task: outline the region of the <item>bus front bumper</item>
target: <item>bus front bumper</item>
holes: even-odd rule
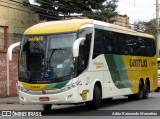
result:
[[[78,93],[78,88],[76,87],[74,88],[60,93],[52,94],[51,93],[49,94],[45,93],[47,94],[29,94],[25,92],[23,92],[19,90],[19,99],[21,104],[63,104],[78,103],[79,99],[78,101],[78,97],[80,96]]]

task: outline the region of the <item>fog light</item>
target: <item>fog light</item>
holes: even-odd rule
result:
[[[25,102],[26,102],[26,99],[23,97],[21,97],[21,100]]]
[[[71,95],[73,94],[69,95],[66,97],[66,101],[73,96]]]
[[[68,99],[72,97],[72,94],[68,96]]]

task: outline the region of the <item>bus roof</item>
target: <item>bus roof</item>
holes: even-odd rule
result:
[[[113,24],[100,21],[94,20],[93,21],[94,25],[104,26],[99,28],[104,29],[106,29],[110,31],[121,33],[128,34],[136,36],[140,36],[148,38],[150,38],[154,39],[154,36],[144,33],[138,32],[128,28],[121,26]]]
[[[89,19],[71,19],[73,20],[68,20],[52,21],[48,22],[40,23],[29,28],[24,32],[25,35],[42,34],[48,34],[57,33],[70,32],[74,31],[79,30],[79,28],[83,25],[88,24],[92,24],[102,26],[99,28],[103,29],[106,29],[111,31],[116,32],[127,34],[131,34],[132,35],[145,37],[150,38],[154,38],[153,36],[148,34],[137,32],[128,28],[112,24],[100,21]]]
[[[87,24],[91,24],[94,22],[90,19],[75,19],[71,20],[67,20],[53,21],[41,23],[33,26],[27,29],[24,34],[28,35],[37,34],[48,34],[55,33],[70,32],[78,30],[82,25]]]

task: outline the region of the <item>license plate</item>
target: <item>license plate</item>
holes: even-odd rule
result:
[[[41,97],[40,96],[39,101],[49,101],[49,97]]]

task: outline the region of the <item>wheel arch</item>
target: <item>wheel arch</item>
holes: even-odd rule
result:
[[[147,76],[145,83],[145,86],[148,82],[149,88],[149,93],[150,91],[150,80]]]
[[[145,83],[143,78],[140,78],[139,83],[141,81],[144,87]]]
[[[102,83],[100,79],[96,79],[91,87],[91,100],[93,99],[94,87],[97,85],[100,89],[102,98],[103,96],[103,87]]]

